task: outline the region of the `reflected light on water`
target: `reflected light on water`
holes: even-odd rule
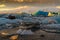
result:
[[[13,40],[17,40],[18,36],[19,35],[13,35],[15,36],[11,36],[10,39]]]

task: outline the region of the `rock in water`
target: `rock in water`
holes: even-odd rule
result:
[[[16,17],[15,16],[9,15],[8,18],[11,19],[16,19]]]

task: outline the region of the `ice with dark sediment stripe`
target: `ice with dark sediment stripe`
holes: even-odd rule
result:
[[[41,28],[46,31],[49,32],[57,32],[55,33],[59,32],[60,34],[60,24],[50,24],[46,25],[43,25]]]

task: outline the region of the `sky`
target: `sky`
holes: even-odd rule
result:
[[[14,2],[12,1],[16,2],[14,1],[19,2],[30,2],[28,1],[32,2],[43,3],[43,4],[46,3],[52,3],[50,4],[55,3],[59,3],[60,5],[60,0],[0,0],[0,2]]]
[[[50,10],[53,9],[53,10],[56,9],[56,10],[59,10],[60,9],[60,0],[30,0],[30,3],[29,0],[26,1],[26,0],[0,0],[0,11],[5,12],[5,11],[8,11],[9,12],[9,11],[13,11],[13,12],[16,11],[18,9],[18,12],[19,10],[23,11],[23,10],[25,10],[25,9],[33,10],[31,9],[31,7],[36,10],[35,8],[37,8],[37,11],[38,9],[41,9],[41,10],[43,9],[44,10],[47,9]],[[31,2],[32,1],[32,2]],[[43,8],[44,8],[44,9]]]

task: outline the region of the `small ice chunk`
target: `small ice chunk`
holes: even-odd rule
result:
[[[23,35],[30,35],[35,34],[30,30],[25,30],[20,34]]]
[[[21,29],[20,29],[16,32],[19,34],[20,34],[24,31]]]

